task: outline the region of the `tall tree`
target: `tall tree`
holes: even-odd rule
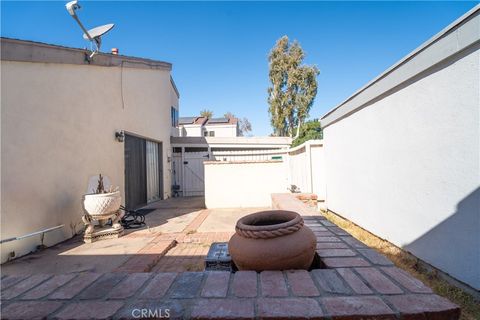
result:
[[[242,136],[246,135],[253,130],[251,124],[247,118],[245,116],[243,119],[237,118],[232,112],[228,112],[224,114],[224,117],[228,119],[235,118],[239,119],[238,120],[239,130],[239,135]]]
[[[274,134],[278,136],[289,136],[293,137],[294,133],[298,137],[301,127],[308,115],[317,93],[317,82],[316,78],[319,73],[318,67],[314,66],[303,65],[304,54],[303,50],[297,41],[290,43],[287,36],[283,36],[276,43],[269,56],[269,76],[271,85],[268,89],[268,95],[269,111],[271,118],[271,123],[274,130]]]
[[[213,111],[206,109],[204,109],[200,111],[200,116],[203,117],[212,118],[213,116]]]
[[[304,123],[299,131],[299,135],[294,139],[291,146],[294,147],[299,145],[309,140],[318,139],[322,139],[323,137],[323,133],[320,122],[319,123],[318,119],[312,119],[314,120],[307,121]]]

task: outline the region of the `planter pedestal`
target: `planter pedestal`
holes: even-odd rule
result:
[[[84,235],[84,243],[92,243],[96,241],[108,239],[118,238],[122,236],[124,232],[124,229],[119,222],[122,217],[123,217],[124,213],[119,210],[112,218],[112,226],[105,226],[106,220],[98,220],[98,225],[94,226],[93,221],[89,215],[84,215],[82,219],[86,226],[86,229]]]
[[[96,194],[90,194],[84,195],[83,204],[85,214],[82,219],[86,227],[84,235],[84,242],[91,243],[100,240],[115,238],[118,238],[123,235],[124,230],[120,222],[121,219],[125,213],[120,209],[121,203],[121,199],[119,191]],[[106,223],[111,219],[112,221],[112,226],[107,226]]]

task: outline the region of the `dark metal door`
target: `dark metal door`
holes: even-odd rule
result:
[[[146,141],[144,139],[129,135],[125,135],[125,140],[125,203],[127,208],[132,209],[145,205],[147,201],[146,163]]]

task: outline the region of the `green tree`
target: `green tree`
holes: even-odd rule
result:
[[[245,117],[242,119],[238,118],[231,112],[228,112],[224,114],[224,117],[228,119],[232,118],[236,118],[238,119],[239,130],[239,134],[240,136],[244,136],[248,134],[248,133],[252,131],[252,127],[251,124],[247,118]]]
[[[318,119],[314,119],[304,123],[300,128],[298,137],[296,137],[292,143],[292,147],[298,146],[299,145],[309,140],[320,139],[324,138],[323,137],[323,133],[320,122],[319,123]]]
[[[203,117],[212,118],[213,116],[213,111],[206,109],[204,109],[200,111],[200,116]]]
[[[274,130],[274,134],[278,136],[285,136],[298,137],[302,124],[308,116],[317,92],[317,78],[319,71],[316,66],[311,66],[303,65],[304,53],[300,45],[296,40],[290,43],[287,36],[283,36],[276,43],[269,56],[269,77],[271,85],[268,89],[268,95],[269,111],[271,118],[271,123]]]

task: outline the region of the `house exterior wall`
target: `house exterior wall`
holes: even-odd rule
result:
[[[203,131],[214,131],[215,133],[215,137],[236,137],[238,134],[237,129],[237,125],[235,124],[236,125],[229,124],[231,125],[208,125],[204,126]],[[203,133],[202,131],[202,135],[203,137]]]
[[[416,256],[474,288],[480,289],[480,248],[480,173],[479,169],[480,159],[480,105],[479,96],[480,26],[478,7],[428,44],[350,98],[323,118],[327,181],[327,204],[328,208],[375,234],[411,252]]]
[[[6,61],[1,61],[1,88],[2,92],[1,111],[1,197],[1,229],[2,239],[22,235],[63,224],[65,228],[45,234],[45,245],[51,245],[70,237],[82,228],[81,217],[83,213],[81,199],[87,188],[89,178],[100,173],[108,177],[114,185],[119,185],[124,200],[124,144],[115,140],[115,131],[121,130],[163,143],[163,196],[168,197],[170,193],[171,170],[167,160],[170,148],[171,106],[178,106],[178,96],[173,91],[169,69],[155,68],[137,68],[129,61],[128,67]],[[5,262],[10,251],[14,251],[18,257],[34,249],[40,242],[40,235],[22,240],[2,244],[1,261]]]
[[[181,125],[179,128],[181,137],[202,137],[203,135],[203,127],[200,125]]]
[[[270,207],[271,203],[271,193],[277,193],[286,192],[287,188],[287,171],[284,162],[279,161],[227,162],[210,161],[204,163],[205,175],[205,203],[207,208],[257,207]],[[268,179],[261,179],[261,177],[268,177]]]

